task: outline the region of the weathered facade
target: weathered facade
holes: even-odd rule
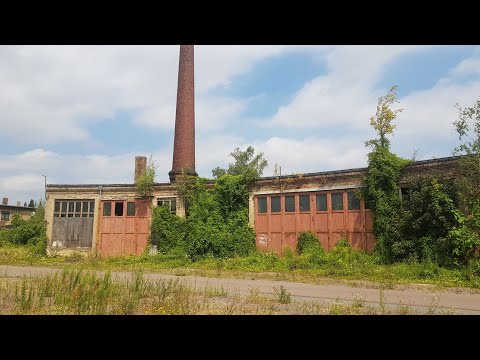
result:
[[[318,236],[324,249],[332,249],[339,240],[344,237],[349,241],[353,248],[371,251],[375,243],[375,238],[373,234],[373,219],[371,211],[366,205],[364,201],[357,196],[358,190],[364,186],[363,179],[367,174],[368,168],[359,168],[280,177],[271,177],[260,179],[252,186],[249,201],[249,216],[250,224],[255,228],[257,249],[265,251],[274,251],[281,254],[286,247],[295,250],[300,232],[312,231]],[[405,184],[417,177],[431,174],[443,177],[454,177],[456,172],[456,164],[459,157],[450,157],[438,159],[418,161],[406,167],[400,179],[400,185]]]
[[[12,218],[17,213],[22,219],[27,220],[32,216],[35,211],[35,207],[28,207],[22,206],[18,202],[17,205],[8,205],[8,198],[4,197],[0,206],[0,227],[5,227],[11,225]]]

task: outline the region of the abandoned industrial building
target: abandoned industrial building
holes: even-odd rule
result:
[[[47,185],[45,215],[47,225],[48,251],[66,254],[72,251],[96,252],[104,256],[129,255],[139,255],[146,250],[149,238],[152,207],[168,205],[171,212],[185,217],[185,210],[175,188],[176,177],[183,172],[195,176],[195,123],[194,100],[194,45],[181,45],[180,50],[173,159],[172,169],[169,173],[170,183],[155,183],[152,199],[138,198],[135,184]],[[367,168],[352,169],[277,177],[266,177],[258,179],[250,188],[249,201],[249,222],[255,230],[257,249],[264,251],[274,251],[281,254],[284,248],[295,249],[299,233],[310,230],[317,234],[324,249],[331,249],[342,236],[346,236],[353,248],[371,251],[375,243],[372,215],[363,200],[356,197],[355,190],[363,186],[362,181],[367,172]],[[452,175],[458,158],[451,157],[438,159],[418,161],[408,165],[399,182],[404,184],[414,177],[433,171],[445,175]],[[146,171],[147,157],[136,156],[134,179]]]

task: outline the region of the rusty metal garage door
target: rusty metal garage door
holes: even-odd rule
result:
[[[262,195],[255,196],[254,200],[255,208],[255,226],[258,249],[264,251],[274,251],[282,255],[284,248],[296,249],[299,233],[311,230],[318,236],[324,250],[331,250],[340,239],[345,236],[354,249],[362,249],[370,252],[373,248],[375,241],[373,234],[373,224],[371,211],[365,208],[363,200],[357,198],[353,189],[351,190],[342,190],[300,193],[293,193]]]
[[[150,213],[150,200],[110,200],[101,202],[101,206],[100,235],[97,250],[104,256],[135,255],[140,255],[145,249],[147,245]]]

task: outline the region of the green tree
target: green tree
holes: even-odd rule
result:
[[[368,173],[364,181],[367,185],[363,193],[365,199],[370,205],[374,215],[374,232],[377,239],[375,250],[383,262],[389,262],[393,261],[392,247],[395,242],[401,240],[402,234],[403,218],[400,210],[401,204],[398,181],[402,170],[410,162],[399,157],[390,151],[390,141],[386,135],[392,135],[395,128],[393,122],[402,109],[394,110],[390,109],[391,104],[398,103],[396,96],[397,86],[393,86],[387,94],[379,98],[376,113],[370,119],[370,123],[377,134],[376,138],[365,142],[366,146],[371,147],[372,151],[368,155]]]
[[[212,170],[212,174],[216,179],[226,174],[233,175],[243,175],[248,182],[252,181],[262,176],[264,168],[269,165],[262,152],[256,155],[253,146],[248,146],[246,150],[242,151],[237,147],[230,155],[234,160],[234,162],[229,164],[227,169],[225,169],[218,167]]]
[[[31,199],[28,205],[30,207],[35,207],[35,203],[33,199]]]
[[[142,197],[151,197],[153,194],[155,181],[156,167],[151,155],[146,166],[145,174],[138,176],[136,183],[135,182],[137,196]]]
[[[453,155],[466,155],[460,159],[460,169],[463,176],[457,177],[457,182],[462,209],[466,212],[474,213],[480,211],[480,98],[478,98],[472,107],[461,108],[458,103],[454,106],[457,108],[459,119],[453,122],[456,130],[459,136],[459,140],[464,140],[464,142],[453,150]]]

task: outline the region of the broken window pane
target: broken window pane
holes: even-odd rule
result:
[[[285,196],[285,211],[288,212],[295,212],[295,196]]]
[[[61,211],[62,213],[67,212],[67,202],[62,202],[61,205]]]
[[[95,202],[93,201],[91,201],[90,204],[89,212],[92,213],[94,212],[94,206]],[[86,211],[85,209],[84,211]]]
[[[300,195],[299,198],[299,203],[300,211],[302,212],[310,211],[310,196],[308,195]]]
[[[280,212],[281,210],[281,197],[279,196],[274,196],[276,197],[271,197],[271,212]]]
[[[319,211],[327,211],[327,199],[326,194],[317,194],[316,197],[316,210]]]
[[[103,216],[111,216],[111,202],[105,202],[103,205]]]
[[[348,201],[348,210],[360,210],[360,199],[357,197],[356,197],[354,192],[353,191],[349,191],[348,193],[347,191]]]
[[[123,216],[124,208],[124,203],[122,202],[115,202],[115,216]]]
[[[133,202],[128,202],[127,205],[127,216],[135,216],[135,203]]]
[[[76,203],[72,202],[69,202],[68,205],[68,212],[74,212],[74,204]]]
[[[332,206],[332,210],[343,210],[343,193],[332,193],[331,196]]]
[[[60,202],[58,201],[55,202],[54,212],[60,212]]]
[[[81,202],[76,202],[75,208],[75,212],[77,212],[77,213],[81,212]]]
[[[258,198],[258,213],[267,213],[267,198],[265,197],[260,197],[262,198]]]
[[[83,202],[83,212],[88,212],[88,202]]]

